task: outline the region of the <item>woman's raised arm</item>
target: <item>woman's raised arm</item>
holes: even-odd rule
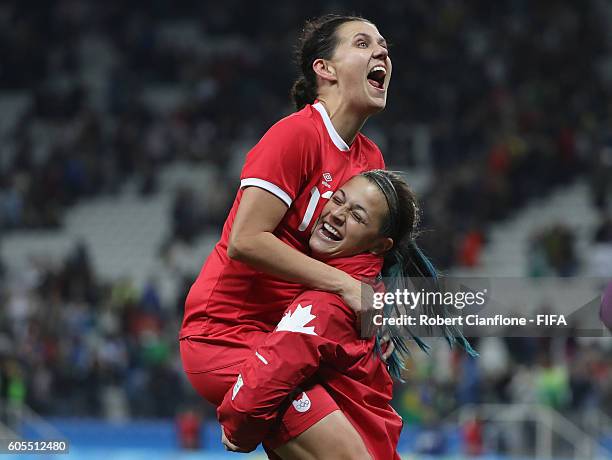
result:
[[[276,237],[273,232],[287,212],[287,205],[275,195],[256,187],[249,187],[244,190],[231,232],[227,253],[230,258],[247,264],[254,268],[287,281],[296,282],[309,288],[339,294],[351,308],[358,313],[362,311],[361,298],[362,283],[344,272],[312,258],[289,246]]]

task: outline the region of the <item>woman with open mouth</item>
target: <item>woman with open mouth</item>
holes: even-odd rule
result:
[[[298,47],[299,77],[291,91],[298,111],[276,123],[248,154],[241,175],[240,188],[224,226],[221,238],[204,264],[186,299],[184,318],[179,337],[183,367],[191,383],[201,396],[217,406],[237,378],[239,366],[252,355],[252,349],[274,330],[291,300],[305,287],[337,294],[357,313],[361,310],[362,283],[344,271],[309,256],[308,240],[323,207],[340,185],[360,172],[385,167],[379,148],[359,131],[368,118],[385,108],[392,67],[386,41],[372,22],[359,17],[330,15],[306,23]],[[363,458],[366,453],[355,448],[360,438],[326,390],[320,384],[310,392],[312,405],[304,418],[300,412],[285,414],[283,430],[295,437],[311,427],[314,420],[326,420],[327,430],[319,435],[334,445],[339,458]]]

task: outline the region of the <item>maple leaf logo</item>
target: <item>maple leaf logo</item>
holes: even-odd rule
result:
[[[311,314],[312,304],[305,307],[303,307],[299,303],[294,312],[287,312],[283,317],[277,326],[276,331],[282,331],[295,332],[313,335],[317,335],[314,330],[314,326],[305,327],[305,326],[317,316]]]

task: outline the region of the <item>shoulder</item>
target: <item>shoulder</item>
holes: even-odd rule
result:
[[[291,305],[294,306],[300,305],[304,308],[311,305],[311,312],[327,317],[341,315],[349,316],[354,314],[352,310],[347,306],[339,295],[323,291],[311,290],[307,290],[297,295]]]
[[[291,114],[283,118],[274,124],[268,131],[264,137],[273,136],[290,138],[294,140],[304,140],[318,143],[319,133],[318,127],[310,106],[308,106],[297,112]]]
[[[382,156],[382,154],[377,144],[365,135],[363,133],[359,132],[357,136],[359,140],[361,149],[372,152],[372,153],[377,154]]]
[[[361,152],[367,159],[369,169],[386,169],[383,155],[376,143],[362,133],[358,133],[358,139],[359,143]]]
[[[357,333],[355,327],[356,315],[343,301],[339,295],[321,291],[304,291],[295,298],[287,312],[285,321],[304,325],[304,327],[312,328],[310,333],[337,343],[341,343],[354,340]]]

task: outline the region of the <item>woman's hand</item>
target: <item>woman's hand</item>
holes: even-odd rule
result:
[[[384,351],[383,350],[382,359],[385,363],[387,360],[391,355],[395,349],[395,345],[394,344],[391,340],[389,334],[384,334],[381,340],[381,346]]]
[[[370,285],[363,283],[348,275],[347,274],[339,292],[345,303],[356,313],[358,322],[366,312],[374,310],[373,306],[374,290]]]
[[[373,321],[373,314],[377,311],[374,307],[374,291],[371,285],[359,281],[348,275],[345,286],[341,290],[341,295],[345,303],[356,313],[358,326],[361,332],[363,337],[375,334],[375,327]],[[394,351],[395,347],[388,334],[382,336],[381,345],[384,351],[382,357],[385,362]],[[365,328],[361,327],[364,324]]]
[[[221,441],[225,447],[226,450],[229,451],[235,452],[244,453],[250,452],[250,450],[246,450],[239,447],[230,442],[225,435],[223,427],[221,427],[221,432],[222,434]]]

